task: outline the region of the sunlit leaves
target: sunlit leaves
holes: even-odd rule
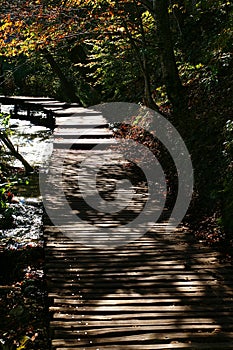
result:
[[[54,46],[74,29],[72,24],[77,18],[72,19],[71,14],[68,12],[69,8],[63,10],[61,6],[53,7],[50,5],[44,6],[41,1],[20,1],[17,7],[12,3],[5,1],[4,4],[4,10],[0,14],[0,39],[1,53],[6,56],[10,56],[23,53],[28,55],[31,51],[40,49],[44,46],[50,45]],[[68,27],[66,25],[68,21]]]
[[[83,40],[92,37],[99,39],[114,35],[121,36],[125,36],[125,29],[121,18],[124,17],[131,32],[140,39],[140,27],[136,20],[139,14],[132,10],[135,5],[129,1],[95,0],[41,1],[43,0],[25,1],[21,0],[16,3],[5,0],[0,13],[0,42],[1,54],[7,56],[13,56],[23,54],[29,55],[33,51],[50,47],[55,48],[60,42],[75,36],[79,40]],[[150,29],[146,27],[151,25],[151,19],[148,13],[144,11],[143,22],[145,25],[145,31]]]

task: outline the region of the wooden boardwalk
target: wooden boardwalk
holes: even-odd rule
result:
[[[79,165],[88,155],[94,145],[113,143],[111,132],[106,128],[106,120],[98,114],[77,106],[71,106],[56,110],[50,100],[50,107],[56,118],[53,157],[62,159],[66,149],[65,170],[63,180],[64,191],[74,214],[78,215],[92,224],[93,230],[83,222],[67,222],[64,215],[64,224],[61,230],[46,217],[44,221],[45,253],[45,263],[51,318],[50,324],[51,336],[51,346],[53,350],[87,349],[96,350],[130,350],[199,349],[218,350],[233,349],[233,284],[232,265],[220,264],[218,253],[196,241],[186,229],[181,227],[171,234],[167,234],[164,229],[165,224],[162,220],[145,234],[134,241],[121,246],[104,245],[109,239],[105,229],[111,226],[114,233],[118,226],[139,213],[146,199],[143,186],[133,173],[127,173],[127,178],[132,178],[136,195],[131,208],[123,215],[106,214],[101,216],[87,205],[80,194],[77,184],[77,170]],[[109,179],[116,182],[125,175],[125,168],[116,167],[113,151],[113,163],[106,166],[99,176],[99,183],[104,184]],[[104,151],[96,150],[93,158],[93,167],[98,166]],[[104,186],[100,188],[105,199],[110,199],[112,191]],[[51,184],[58,192],[61,184],[55,176],[50,178]],[[59,214],[63,203],[55,203],[56,196],[50,200]],[[86,237],[93,241],[94,246],[82,244]],[[95,227],[101,227],[101,233],[96,234]],[[98,128],[89,130],[95,124]]]

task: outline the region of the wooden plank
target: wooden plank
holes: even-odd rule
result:
[[[109,287],[108,291],[106,288],[97,288],[95,293],[92,289],[82,286],[76,286],[72,288],[64,287],[61,284],[60,286],[53,284],[48,282],[48,292],[50,295],[54,294],[58,294],[59,292],[63,295],[74,295],[82,297],[91,298],[95,298],[94,295],[100,298],[112,292]],[[192,297],[195,295],[200,297],[201,299],[206,297],[206,289],[204,286],[201,288],[196,288],[184,289],[180,288],[172,289],[163,289],[159,290],[160,294],[163,290],[164,295],[169,295],[175,297],[182,297],[182,295],[186,295]],[[223,288],[218,291],[218,296],[221,297],[221,293],[225,297],[232,297],[233,293],[228,290],[226,292]],[[152,288],[148,288],[141,294],[144,295],[149,293]],[[211,295],[215,294],[215,292],[209,288],[209,294]],[[137,289],[138,293],[141,291]],[[221,286],[216,286],[219,287]]]
[[[174,341],[170,343],[172,344],[164,344],[166,343],[160,344],[140,344],[136,345],[134,344],[126,345],[128,344],[120,345],[115,345],[111,344],[111,350],[158,350],[174,349],[178,349],[207,350],[227,350],[231,349],[232,350],[232,343],[229,342],[217,343],[202,344],[193,342],[187,343],[185,343],[177,341]],[[88,344],[90,345],[85,345],[85,349],[100,350],[110,350],[109,345],[105,346],[101,345],[101,347],[97,347],[94,345]],[[69,350],[73,348],[77,349],[80,348],[78,345],[71,345],[68,347],[64,346],[60,347],[56,347],[57,350]],[[84,350],[82,346],[80,347]]]
[[[214,327],[214,329],[221,327],[211,318],[188,318],[181,319],[172,318],[155,320],[157,319],[145,319],[141,318],[133,319],[113,319],[106,317],[106,320],[99,320],[98,323],[94,320],[88,320],[88,322],[83,318],[79,323],[75,320],[63,321],[58,321],[60,320],[50,322],[51,326],[58,329],[62,327],[68,329],[75,328],[84,329],[93,328],[97,329],[101,327],[121,327],[121,328],[125,326],[132,327],[132,325],[147,326],[156,326],[157,328],[162,330],[167,329],[172,329],[177,330],[177,328],[181,328],[188,329],[191,327],[197,328],[201,327],[205,328],[210,327]],[[227,327],[232,327],[232,324],[229,325],[228,322],[224,323],[224,319],[222,319],[221,326],[222,328],[227,329]]]
[[[109,144],[115,145],[116,143],[115,139],[105,136],[107,135],[102,135],[105,137],[95,137],[95,135],[90,135],[90,137],[89,138],[85,137],[58,137],[54,138],[53,143],[56,144],[63,144],[67,145],[74,144],[78,145],[87,144],[91,145],[96,144],[108,143]],[[73,175],[72,174],[68,174],[69,178]]]
[[[31,99],[27,100],[27,99],[23,101],[26,105],[34,107],[34,106],[38,106],[42,108],[44,110],[50,110],[52,111],[54,109],[61,108],[64,110],[67,106],[68,105],[64,102],[62,102],[55,100],[51,99],[51,100],[44,99],[30,100]]]
[[[110,292],[104,295],[104,299],[108,304],[108,299],[113,299],[118,301],[128,299],[133,300],[137,300],[142,298],[142,295],[144,300],[147,300],[147,298],[154,298],[156,301],[156,296],[165,300],[175,300],[177,299],[181,301],[187,301],[191,304],[193,300],[198,300],[206,304],[206,301],[203,301],[203,292],[199,291],[191,291],[186,294],[182,294],[178,291],[172,294],[164,291],[154,292],[154,294],[150,293],[146,293],[142,294],[140,291],[132,293],[127,293],[127,291],[123,292],[124,291],[118,291],[116,295]],[[69,294],[64,293],[64,290],[57,290],[57,292],[53,291],[48,293],[49,298],[71,298],[91,301],[92,299],[95,300],[98,296],[102,301],[103,296],[97,289],[96,292],[89,291],[86,295],[83,292],[81,296],[80,292],[72,293],[67,293]],[[231,300],[233,297],[233,292],[224,292],[223,290],[219,290],[218,293],[210,290],[208,296],[208,300],[211,299],[219,298],[223,303],[225,298],[229,298]]]
[[[183,343],[178,341],[174,341],[169,344],[164,343],[162,344],[143,344],[143,349],[141,344],[134,345],[136,344],[128,345],[129,344],[119,345],[115,345],[111,344],[111,349],[109,349],[109,346],[101,345],[101,347],[96,346],[91,344],[84,346],[86,347],[81,349],[84,350],[138,350],[156,350],[177,349],[181,349],[204,350],[232,350],[232,343],[230,342],[210,343],[206,344],[202,343],[189,342]],[[68,348],[67,345],[60,347],[56,347],[56,350],[64,350],[77,349],[76,345],[72,346],[70,344]]]
[[[73,337],[77,337],[77,332],[79,336],[84,336],[88,333],[88,336],[93,336],[97,338],[101,336],[105,336],[107,338],[106,341],[109,341],[108,337],[114,338],[122,335],[122,342],[125,335],[132,333],[136,333],[143,338],[144,334],[154,334],[155,339],[162,338],[167,338],[165,339],[174,338],[198,337],[207,336],[216,336],[218,333],[218,337],[220,337],[222,332],[221,326],[208,324],[204,326],[202,325],[188,325],[170,326],[166,325],[166,330],[164,326],[151,325],[145,326],[135,325],[128,327],[129,326],[119,327],[100,327],[92,329],[91,327],[81,328],[75,327],[74,329],[70,329],[66,328],[64,329],[54,330],[54,335],[62,338],[66,336],[71,338]],[[227,327],[224,331],[225,335],[226,334],[233,339],[232,325]],[[179,332],[183,331],[183,333],[177,333],[177,328],[179,328]]]
[[[152,252],[156,255],[163,252],[164,245],[158,240],[151,240],[145,241],[145,234],[144,236],[144,241],[140,241],[136,240],[128,244],[121,248],[117,247],[110,247],[103,252],[106,254],[135,254],[135,251],[139,253],[148,252]],[[46,232],[50,233],[46,238],[46,249],[50,250],[55,249],[63,250],[64,249],[74,249],[77,247],[76,242],[74,242],[67,237],[64,236],[58,239],[53,237],[52,233],[57,230],[50,230],[46,222],[45,226]],[[169,255],[177,251],[178,253],[187,249],[189,244],[178,245],[172,242],[168,242],[167,247],[166,254]],[[208,247],[204,247],[203,252],[209,257],[220,257],[220,253],[210,251]],[[199,244],[200,243],[192,244],[192,249],[188,252],[191,254],[195,253],[201,255]],[[89,254],[94,253],[98,254],[98,251],[91,250],[91,249],[83,245],[83,249],[79,252],[82,254],[88,253]]]
[[[187,303],[192,305],[197,303],[200,304],[200,297],[193,297],[191,298],[187,296],[179,297],[181,298],[175,297],[164,297],[161,295],[156,298],[138,298],[133,298],[129,295],[128,298],[110,299],[111,298],[105,299],[78,299],[77,296],[72,297],[67,297],[54,298],[53,303],[57,305],[64,305],[68,304],[70,306],[75,305],[73,306],[82,305],[89,306],[93,305],[98,306],[102,305],[106,306],[115,305],[121,305],[125,306],[132,305],[143,305],[145,306],[149,304],[154,306],[159,305],[165,304],[172,305],[176,305]],[[208,300],[206,300],[204,305],[214,304],[217,305],[217,303],[224,304],[232,307],[233,301],[233,297],[225,297],[221,298],[214,295],[210,295]]]
[[[105,327],[96,327],[93,329],[89,327],[85,326],[81,326],[76,324],[76,326],[72,325],[72,324],[66,327],[61,326],[60,328],[56,326],[53,330],[54,337],[63,338],[61,337],[71,338],[77,336],[77,331],[80,336],[87,334],[92,338],[97,337],[101,335],[108,337],[110,333],[116,337],[122,334],[122,339],[126,333],[137,333],[144,334],[149,332],[153,332],[155,336],[162,333],[167,332],[167,338],[176,338],[177,328],[180,332],[187,333],[198,334],[205,332],[211,333],[216,332],[221,332],[221,326],[208,324],[207,325],[195,324],[179,324],[178,326],[165,324],[160,326],[155,326],[151,324],[147,325],[133,324],[130,326],[124,325],[116,327],[110,324],[106,324]],[[225,326],[224,332],[230,333],[233,337],[232,326]],[[183,338],[185,339],[185,335]]]
[[[83,148],[83,146],[87,146],[86,147],[90,146],[89,148],[94,145],[114,145],[118,143],[114,140],[116,139],[102,138],[76,138],[72,139],[68,138],[55,138],[53,142],[54,147],[58,147],[60,145],[73,145],[71,144],[78,146],[78,148]]]
[[[168,260],[172,260],[175,258],[179,258],[184,260],[182,253],[184,253],[185,249],[177,247],[177,252],[173,253],[174,252],[173,248],[168,248],[167,257],[163,252],[160,246],[156,247],[155,245],[154,250],[149,251],[138,249],[137,253],[130,250],[120,253],[116,251],[109,252],[106,248],[106,253],[102,251],[102,259],[110,258],[110,254],[115,255],[115,260],[126,259],[131,260],[136,258],[140,258],[140,256],[144,254],[147,258],[147,260],[151,260],[152,257],[157,258],[161,261],[165,256]],[[60,246],[53,242],[49,242],[45,250],[48,255],[56,254],[57,256],[61,256],[65,254],[67,248],[67,254],[74,255],[75,258],[75,253],[74,251],[76,243],[73,240],[73,243],[69,245]],[[83,259],[89,255],[90,260],[96,258],[98,259],[101,258],[101,254],[96,247],[96,252],[85,251],[85,247],[84,250],[79,252],[79,256]],[[217,254],[209,254],[206,251],[207,259],[215,259],[220,256]],[[195,252],[195,259],[201,259],[201,255]],[[229,268],[225,270],[225,274],[230,272],[230,265]],[[146,266],[142,266],[141,269],[146,269]]]
[[[69,107],[64,110],[64,112],[71,114],[73,118],[78,116],[81,117],[86,117],[91,116],[93,119],[94,120],[99,118],[104,119],[101,113],[92,109],[84,108],[76,104],[71,104]],[[59,117],[63,115],[64,114],[63,111],[58,111],[56,114],[57,117]]]
[[[49,259],[46,263],[47,269],[52,268],[59,266],[60,266],[61,269],[66,269],[71,268],[72,263],[74,263],[74,261],[69,259],[63,259],[59,261],[60,260],[53,258],[55,259]],[[159,269],[160,271],[169,269],[173,269],[174,271],[184,269],[186,270],[185,265],[186,264],[178,264],[174,266],[171,262],[171,264],[160,264],[157,262],[152,263],[148,263],[149,266],[154,269]],[[129,262],[127,263],[127,267],[135,267],[140,266],[143,261],[144,260],[142,260],[137,262],[135,261]],[[192,270],[198,270],[202,268],[203,266],[202,264],[196,265],[192,265]],[[213,271],[213,274],[216,270],[212,263],[209,265],[206,265],[206,268]],[[89,264],[89,267],[93,267],[93,271],[99,272],[97,271],[99,270],[95,268],[95,264],[94,262],[91,264]],[[102,261],[102,266],[104,266],[108,263],[107,259],[106,262]],[[218,267],[220,268],[221,266],[219,263]],[[101,266],[100,263],[99,266]]]
[[[53,134],[56,137],[62,136],[63,138],[66,137],[81,136],[87,136],[89,135],[97,137],[112,136],[113,134],[109,129],[105,128],[90,128],[86,129],[82,128],[83,129],[67,128],[56,128]]]
[[[149,281],[146,277],[142,277],[139,279],[134,275],[128,275],[124,278],[118,279],[115,283],[113,278],[107,278],[103,276],[104,283],[111,283],[112,287],[117,286],[120,284],[124,284],[124,286],[132,286],[137,279],[137,287],[147,286],[151,286],[152,283],[154,287],[157,286],[163,286],[167,288],[171,287],[172,288],[180,286],[184,287],[187,286],[188,288],[196,286],[202,287],[204,282],[208,286],[215,286],[222,283],[221,281],[211,280],[212,279],[206,280],[199,280],[201,279],[185,281],[183,279],[179,280],[169,279],[171,280],[161,279],[155,279],[152,277]],[[84,286],[92,285],[92,281],[90,281],[90,276],[85,277],[81,275],[78,277],[68,278],[64,278],[64,276],[61,278],[55,276],[50,278],[50,282],[55,283],[55,284],[60,282],[63,286],[71,286],[69,285],[76,286],[77,280],[81,280],[86,285]],[[225,285],[229,286],[233,284],[233,281],[225,281]],[[103,284],[98,284],[99,286]]]
[[[76,113],[71,116],[64,117],[60,116],[62,115],[61,111],[57,111],[56,114],[56,125],[60,127],[58,128],[65,127],[72,127],[72,128],[76,127],[77,129],[82,128],[89,128],[104,127],[104,128],[108,127],[108,123],[107,123],[106,119],[99,115],[98,118],[93,116],[90,112],[83,114],[79,108]],[[62,114],[70,113],[66,110],[62,112],[64,113]]]
[[[42,97],[24,96],[10,96],[0,95],[0,101],[3,101],[4,104],[10,102],[12,102],[9,104],[13,104],[16,100],[16,102],[18,101],[22,102],[21,101],[25,102],[26,101],[34,101],[39,103],[41,101],[56,101],[55,99],[48,97]]]
[[[108,271],[103,274],[106,279],[111,278],[111,279],[124,277],[126,276],[138,278],[137,277],[145,278],[150,277],[154,280],[165,281],[171,280],[182,281],[198,281],[219,280],[214,277],[204,273],[200,274],[195,273],[189,274],[185,273],[181,274],[177,273],[178,272],[172,274],[168,272],[167,274],[162,274],[157,271],[149,270],[145,272],[129,271],[116,271],[116,269],[109,273]],[[94,272],[89,273],[89,272],[86,268],[82,269],[72,273],[65,271],[62,274],[59,268],[55,271],[57,272],[49,270],[46,274],[47,278],[53,277],[58,279],[62,278],[67,280],[67,278],[74,278],[79,275],[82,278],[91,278],[95,276]]]
[[[173,320],[174,324],[176,324],[176,322],[181,323],[178,321],[184,319],[188,320],[194,318],[194,313],[197,320],[201,318],[211,318],[213,323],[219,323],[217,322],[227,323],[225,322],[232,324],[232,312],[221,311],[215,312],[214,310],[210,311],[194,312],[194,310],[189,311],[167,312],[160,312],[134,313],[136,312],[128,313],[102,314],[93,312],[91,313],[66,313],[58,312],[53,314],[53,320],[62,320],[66,323],[66,320],[72,321],[71,320],[80,322],[83,321],[88,322],[92,320],[98,325],[98,322],[102,320],[107,320],[109,319],[113,321],[116,320],[125,320],[134,322],[135,318],[137,320],[146,319],[152,321],[160,323],[162,319],[163,320]]]
[[[113,337],[108,336],[102,337],[95,337],[93,342],[95,345],[108,345],[111,350],[111,345],[119,344],[127,344],[127,342],[140,342],[142,343],[146,341],[153,343],[167,342],[183,340],[187,340],[191,342],[199,342],[209,343],[207,342],[215,343],[216,341],[223,342],[226,338],[229,342],[233,342],[233,333],[229,333],[225,332],[215,333],[211,334],[207,332],[204,332],[197,334],[190,332],[191,333],[181,332],[177,331],[175,334],[165,333],[167,332],[159,333],[154,333],[150,332],[141,334],[125,335],[125,334]],[[52,345],[60,346],[65,345],[66,346],[70,344],[81,345],[85,345],[87,341],[89,341],[90,334],[86,334],[86,340],[84,337],[85,335],[81,334],[73,334],[74,339],[69,340],[64,338],[59,339],[55,339],[52,341]]]
[[[162,305],[158,306],[153,304],[151,305],[144,304],[144,305],[137,304],[132,306],[130,305],[106,305],[100,304],[95,307],[95,313],[107,313],[111,312],[114,313],[125,312],[130,313],[131,311],[140,313],[141,312],[158,312],[158,308],[161,313],[166,312],[174,312],[174,313],[179,311],[183,312],[187,311],[193,312],[193,305],[176,305],[172,304],[167,306],[168,305]],[[79,303],[79,304],[73,307],[69,306],[50,306],[49,310],[53,312],[73,313],[78,312],[89,312],[93,311],[93,307],[88,305]],[[224,311],[227,312],[232,313],[232,303],[225,305],[209,305],[195,306],[195,312],[203,312],[212,311],[216,312],[220,311],[220,312]]]

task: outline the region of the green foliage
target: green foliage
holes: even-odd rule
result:
[[[12,132],[12,130],[10,128],[10,120],[11,116],[8,114],[6,114],[0,113],[0,129],[4,129],[4,130],[9,136]]]
[[[8,206],[6,202],[6,198],[5,194],[7,189],[6,189],[5,185],[3,188],[0,188],[0,213],[4,212],[7,208]]]
[[[62,90],[59,78],[54,75],[49,64],[46,61],[42,55],[39,54],[31,56],[30,60],[23,57],[15,58],[15,71],[14,75],[15,83],[17,87],[17,93],[22,95],[31,96],[49,96],[59,98],[61,97],[60,92]]]
[[[133,59],[133,55],[128,46],[126,48],[124,40],[107,40],[100,43],[96,43],[93,47],[91,55],[89,57],[89,61],[86,66],[89,71],[88,77],[94,82],[94,86],[101,91],[104,100],[122,100],[127,101],[132,100],[136,100],[135,91],[135,86],[140,78],[140,74],[138,70],[137,62]],[[123,78],[122,76],[122,72],[124,72]]]

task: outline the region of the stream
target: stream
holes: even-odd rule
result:
[[[21,179],[22,165],[18,160],[14,159],[7,150],[4,156],[15,170],[15,179],[5,179],[5,184],[8,183],[10,192],[14,195],[14,203],[10,203],[9,207],[12,212],[12,222],[4,222],[4,219],[0,217],[0,246],[4,249],[15,249],[22,248],[26,246],[34,246],[42,244],[42,216],[43,212],[42,205],[42,200],[39,189],[38,169],[44,162],[48,160],[51,154],[50,140],[51,130],[47,127],[36,125],[27,120],[16,119],[11,117],[9,121],[9,127],[12,131],[10,138],[15,147],[19,152],[31,165],[37,169],[35,173],[26,178]],[[8,114],[13,110],[13,106],[1,105],[1,113]],[[34,112],[35,121],[38,113],[40,117],[42,112]],[[26,112],[21,111],[22,114]]]

